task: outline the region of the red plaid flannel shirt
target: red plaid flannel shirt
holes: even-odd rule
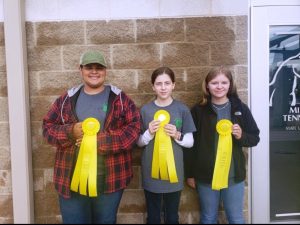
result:
[[[132,157],[131,152],[140,134],[141,125],[140,114],[134,103],[124,92],[114,93],[111,90],[109,101],[109,109],[104,126],[104,130],[98,133],[97,137],[98,145],[98,154],[105,154],[106,179],[104,192],[109,193],[114,192],[127,187],[133,175],[132,166]],[[56,190],[64,197],[70,198],[70,185],[72,173],[75,161],[75,149],[76,151],[75,141],[72,136],[72,131],[74,124],[78,122],[77,118],[74,111],[74,106],[72,102],[73,97],[65,93],[55,101],[43,120],[43,134],[49,144],[56,146],[57,150],[55,159],[54,174],[53,178]]]

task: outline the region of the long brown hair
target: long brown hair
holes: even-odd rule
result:
[[[206,105],[208,101],[211,97],[211,95],[208,90],[207,86],[209,82],[219,75],[222,74],[223,74],[228,78],[230,82],[230,86],[228,91],[227,96],[229,98],[233,96],[235,97],[239,97],[238,96],[236,88],[231,71],[223,66],[219,66],[221,67],[216,67],[210,70],[204,79],[203,79],[201,87],[201,93],[202,91],[200,98],[200,105]]]

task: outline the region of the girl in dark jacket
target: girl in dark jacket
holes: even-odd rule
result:
[[[197,189],[201,211],[200,216],[201,223],[209,224],[213,223],[217,223],[219,203],[222,201],[229,224],[230,223],[244,223],[243,211],[244,187],[244,182],[246,175],[246,162],[242,147],[251,147],[257,145],[259,141],[259,130],[253,117],[249,109],[238,97],[231,72],[222,66],[211,70],[202,82],[202,95],[200,100],[200,104],[195,105],[191,110],[195,125],[197,130],[194,134],[194,147],[185,152],[185,171],[188,185]],[[217,132],[217,122],[219,127],[228,128],[228,136],[231,141],[223,143],[223,136]],[[224,152],[224,144],[228,149]],[[222,183],[223,180],[223,185],[215,185]]]

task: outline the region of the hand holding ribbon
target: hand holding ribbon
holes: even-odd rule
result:
[[[163,110],[158,110],[154,116],[154,120],[159,120],[160,124],[159,128],[155,135],[154,146],[152,165],[152,178],[166,180],[170,180],[171,183],[175,183],[179,181],[178,180],[175,163],[173,150],[172,146],[172,142],[170,136],[168,136],[164,130],[164,126],[169,123],[170,119],[170,115],[167,111]]]
[[[213,190],[219,190],[223,188],[227,188],[228,186],[228,178],[232,155],[232,122],[228,120],[224,119],[218,122],[216,126],[216,129],[219,135],[219,137],[217,149],[217,153],[213,176],[212,187]]]
[[[94,118],[88,118],[83,121],[82,125],[82,129],[84,134],[80,146],[79,153],[74,172],[71,183],[71,190],[77,192],[79,186],[79,193],[83,195],[87,195],[87,188],[89,192],[89,196],[93,197],[97,197],[97,134],[100,129],[100,124],[98,120]]]
[[[240,124],[233,124],[232,129],[232,134],[237,140],[241,139],[242,135],[242,128],[238,125]]]

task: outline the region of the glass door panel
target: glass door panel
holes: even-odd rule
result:
[[[295,220],[300,220],[300,26],[270,26],[269,33],[269,114],[270,136],[270,149],[269,153],[270,161],[270,217],[271,221]]]

